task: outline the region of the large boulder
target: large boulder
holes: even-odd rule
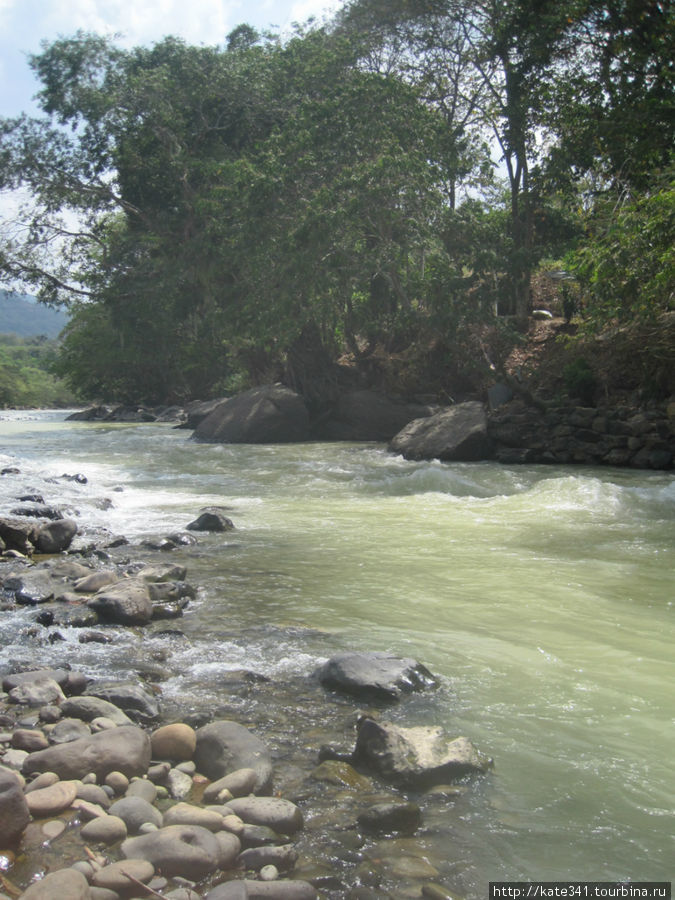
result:
[[[129,578],[103,588],[87,601],[87,605],[96,611],[101,618],[111,623],[127,625],[140,625],[147,624],[151,619],[153,614],[152,601],[147,583],[141,578]]]
[[[26,800],[19,780],[15,773],[4,767],[0,766],[0,850],[18,841],[23,830],[30,820],[30,815]]]
[[[396,701],[404,694],[420,691],[436,686],[436,681],[433,676],[423,665],[411,658],[401,658],[389,652],[352,652],[348,651],[337,654],[328,660],[318,671],[319,680],[326,687],[367,700]]]
[[[63,518],[49,523],[42,526],[39,531],[37,537],[37,548],[40,553],[51,554],[59,553],[67,549],[78,532],[78,527],[76,522],[71,519]]]
[[[62,779],[81,779],[91,772],[95,773],[100,783],[110,772],[118,771],[129,777],[144,775],[150,765],[151,751],[150,737],[141,729],[135,726],[121,726],[64,744],[55,745],[47,749],[30,754],[24,762],[23,771],[26,775],[44,772],[55,772]]]
[[[218,720],[198,729],[196,733],[196,750],[193,758],[199,772],[212,780],[216,780],[236,770],[244,768],[253,769],[256,773],[255,793],[267,793],[271,789],[272,779],[272,762],[270,754],[265,744],[243,726],[231,720]]]
[[[286,443],[307,440],[309,436],[309,413],[302,398],[295,392],[281,385],[276,384],[256,387],[219,404],[213,412],[200,422],[193,435],[196,440],[207,442],[236,443]]]
[[[388,442],[412,420],[429,416],[434,412],[433,408],[420,404],[408,403],[371,390],[359,390],[349,392],[340,396],[329,417],[317,424],[313,431],[315,438],[323,440],[364,441]]]
[[[159,704],[155,696],[146,690],[142,685],[132,681],[127,682],[107,681],[97,681],[87,687],[86,695],[106,701],[135,718],[143,720],[151,720],[157,718],[160,712]]]
[[[0,539],[7,550],[14,550],[26,555],[30,555],[34,551],[39,530],[39,524],[34,522],[26,521],[19,519],[12,519],[4,517],[0,519]]]
[[[483,404],[476,401],[469,401],[446,409],[429,417],[417,419],[411,422],[392,439],[389,449],[411,460],[474,461],[491,458],[493,450],[492,442],[488,434],[487,417]]]
[[[487,772],[493,761],[476,749],[466,737],[459,737],[453,740],[447,738],[440,727],[426,726],[408,728],[364,716],[359,720],[353,760],[356,766],[363,766],[396,786],[406,788],[424,788],[458,779],[470,774]]]

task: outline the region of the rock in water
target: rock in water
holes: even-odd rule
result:
[[[152,619],[152,603],[148,585],[141,579],[127,579],[113,585],[103,588],[87,601],[87,605],[96,611],[105,620],[113,623],[127,625],[141,625],[146,624]]]
[[[488,433],[486,412],[482,403],[475,401],[471,401],[448,408],[434,415],[412,421],[395,436],[389,445],[389,449],[411,460],[474,461],[491,458],[493,450],[491,440]]]
[[[378,722],[366,716],[359,719],[356,744],[353,756],[355,765],[363,765],[375,772],[385,780],[400,787],[423,788],[457,779],[469,774],[487,772],[493,761],[476,749],[465,736],[450,741],[439,727],[419,727],[405,728],[389,722]]]
[[[272,384],[257,387],[222,402],[195,428],[194,437],[198,441],[230,443],[284,443],[301,441],[309,439],[309,413],[300,395],[282,385]]]
[[[145,835],[127,839],[121,846],[122,852],[127,859],[137,858],[148,860],[167,877],[176,875],[196,881],[201,880],[218,868],[221,850],[216,837],[208,830],[199,826],[171,825]]]
[[[432,675],[423,665],[411,658],[401,658],[386,652],[343,652],[334,656],[318,670],[319,679],[324,686],[366,699],[372,699],[384,701],[396,701],[404,694],[427,689],[436,686],[436,681]]]

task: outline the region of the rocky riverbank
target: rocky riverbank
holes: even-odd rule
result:
[[[3,660],[0,705],[0,898],[109,900],[153,896],[182,900],[332,898],[451,897],[440,871],[446,847],[435,857],[429,835],[448,827],[452,808],[492,765],[465,737],[451,739],[433,724],[434,695],[445,687],[417,661],[379,653],[339,653],[296,684],[275,684],[246,671],[222,686],[223,704],[207,713],[186,696],[184,705],[164,702],[161,677],[124,680],[96,677],[71,667],[46,669],[38,663],[41,642],[58,647],[60,630],[75,629],[82,643],[100,644],[102,654],[125,628],[141,632],[188,615],[198,589],[188,584],[186,567],[167,561],[166,554],[197,540],[200,530],[229,531],[236,526],[218,509],[204,509],[184,531],[130,547],[123,538],[90,534],[81,520],[51,519],[36,498],[0,519],[4,547],[0,570],[2,615],[26,612],[26,660]],[[41,529],[51,522],[71,521],[57,553],[41,553]],[[407,715],[416,701],[424,703],[414,716]],[[3,476],[20,480],[20,468]]]
[[[628,405],[611,406],[537,405],[513,398],[511,390],[500,384],[490,391],[487,404],[476,400],[445,406],[402,401],[370,390],[357,390],[341,395],[333,407],[312,420],[301,396],[280,385],[265,385],[230,398],[164,409],[93,407],[72,417],[90,421],[170,421],[192,430],[197,441],[231,443],[281,443],[314,440],[376,441],[389,443],[391,449],[411,459],[438,459],[450,461],[496,460],[507,464],[530,463],[601,465],[663,470],[671,469],[675,460],[675,403],[649,405],[639,408]]]

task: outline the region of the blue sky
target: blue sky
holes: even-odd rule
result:
[[[27,63],[27,55],[39,51],[41,41],[71,35],[79,29],[112,35],[119,33],[121,46],[148,45],[169,34],[181,37],[190,43],[211,45],[223,43],[226,35],[237,25],[245,22],[260,28],[275,26],[282,30],[294,22],[304,22],[313,15],[319,18],[341,5],[340,0],[0,0],[0,116],[13,116],[22,112],[37,113],[32,98],[39,88]]]

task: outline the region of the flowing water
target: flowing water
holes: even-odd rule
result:
[[[108,646],[78,644],[76,634],[54,644],[38,640],[28,626],[36,612],[25,608],[0,618],[0,667],[39,656],[41,663],[67,662],[92,674],[128,674],[141,657],[158,665],[165,699],[216,710],[229,686],[228,674],[247,668],[281,685],[309,677],[320,662],[339,649],[384,649],[416,657],[443,680],[443,688],[423,702],[395,712],[401,721],[441,725],[451,736],[463,734],[496,760],[492,774],[469,783],[455,802],[433,807],[417,850],[403,840],[395,850],[436,866],[442,880],[467,897],[485,897],[489,880],[670,880],[673,873],[673,812],[675,805],[673,604],[675,581],[675,476],[671,473],[584,468],[407,462],[378,445],[312,443],[286,446],[224,446],[191,443],[188,433],[165,425],[109,425],[65,422],[63,413],[3,413],[0,422],[0,467],[18,465],[22,475],[0,478],[3,513],[13,507],[16,491],[39,490],[47,501],[78,512],[83,523],[126,535],[132,543],[183,529],[203,505],[226,505],[237,530],[226,534],[202,536],[197,547],[176,551],[200,593],[178,624],[185,638],[120,629],[116,642]],[[303,690],[265,697],[264,718],[302,732]],[[402,876],[389,882],[392,896],[419,896],[419,886]],[[88,484],[44,479],[76,471],[87,475]],[[349,704],[328,698],[338,712],[334,726],[341,729]],[[255,687],[240,702],[244,719]],[[111,509],[99,509],[103,496],[114,500]]]

